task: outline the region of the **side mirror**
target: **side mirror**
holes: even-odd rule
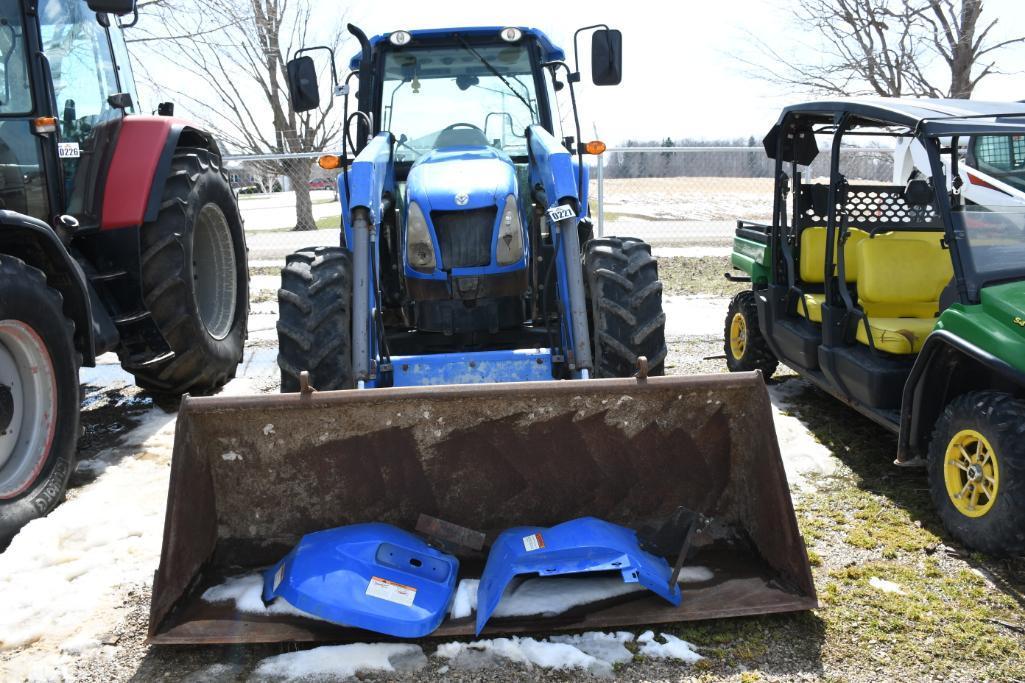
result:
[[[592,67],[592,80],[594,84],[600,86],[621,84],[622,76],[622,35],[619,30],[611,29],[604,29],[593,32],[592,39],[591,61]]]
[[[136,0],[87,0],[87,6],[91,11],[99,13],[107,13],[119,16],[127,15],[135,12]]]
[[[320,97],[317,71],[313,59],[308,56],[302,56],[289,61],[286,66],[286,77],[292,109],[297,112],[303,112],[315,109],[320,106]]]

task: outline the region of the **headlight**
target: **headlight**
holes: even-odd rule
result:
[[[435,270],[436,264],[434,248],[427,222],[422,211],[416,202],[410,202],[407,220],[406,247],[407,262],[416,270],[428,272]]]
[[[497,264],[502,265],[510,265],[523,259],[524,247],[522,231],[516,199],[513,195],[508,195],[501,215],[497,247]]]

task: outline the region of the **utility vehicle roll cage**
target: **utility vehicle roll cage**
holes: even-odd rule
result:
[[[827,227],[824,283],[827,296],[853,309],[844,279],[842,251],[837,249],[837,234],[844,240],[851,211],[848,195],[851,187],[840,169],[841,145],[846,136],[915,137],[928,154],[931,173],[926,185],[920,181],[901,194],[901,215],[888,217],[883,207],[875,217],[863,215],[858,227],[868,226],[867,233],[933,230],[944,232],[944,246],[950,249],[958,300],[964,304],[978,303],[982,287],[993,282],[1025,279],[1025,263],[993,273],[981,273],[973,261],[961,213],[966,209],[960,193],[962,182],[958,172],[960,139],[980,135],[1000,136],[1025,134],[1025,104],[894,98],[871,100],[835,100],[804,103],[786,107],[763,142],[768,157],[775,160],[775,184],[771,241],[774,255],[773,265],[776,282],[792,281],[792,236],[787,217],[792,178],[796,189],[793,198],[794,223],[798,230],[805,213],[825,221]],[[815,135],[832,135],[828,196],[812,198],[802,191],[800,166],[809,166],[819,153]],[[949,155],[952,181],[948,181],[942,155]],[[818,211],[801,203],[802,199],[818,204]],[[892,204],[897,198],[884,199],[883,203]],[[884,189],[863,187],[871,192]],[[783,164],[790,163],[789,175]]]

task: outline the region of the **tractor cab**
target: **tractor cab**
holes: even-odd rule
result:
[[[485,27],[400,31],[369,37],[350,25],[362,48],[350,61],[351,73],[340,83],[332,76],[335,95],[348,95],[351,81],[358,79],[358,111],[350,113],[345,98],[345,131],[341,156],[326,157],[327,167],[343,167],[338,181],[343,213],[343,244],[362,268],[355,209],[366,206],[375,255],[366,268],[375,286],[369,294],[371,314],[380,320],[369,323],[368,352],[374,360],[360,373],[375,386],[428,381],[422,377],[402,376],[404,367],[421,367],[416,363],[391,364],[389,357],[429,356],[430,375],[441,354],[492,353],[521,355],[451,360],[459,370],[441,372],[447,377],[485,381],[540,379],[587,375],[592,368],[581,246],[592,237],[587,198],[588,175],[582,154],[603,152],[603,143],[581,144],[573,88],[581,76],[567,65],[565,53],[540,30],[522,27]],[[620,82],[622,38],[618,31],[592,25],[591,65],[593,83],[612,86]],[[300,54],[287,65],[293,108],[301,112],[320,106],[316,67],[310,54]],[[576,134],[563,137],[555,93],[568,87]],[[468,365],[503,369],[492,375],[461,372]],[[354,291],[354,301],[363,302],[363,294]],[[363,315],[357,303],[353,316]]]

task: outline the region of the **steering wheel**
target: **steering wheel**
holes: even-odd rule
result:
[[[448,131],[457,129],[462,128],[467,128],[472,129],[478,131],[483,135],[485,135],[484,130],[474,124],[470,123],[462,122],[456,122],[445,127],[440,133],[444,133]]]

